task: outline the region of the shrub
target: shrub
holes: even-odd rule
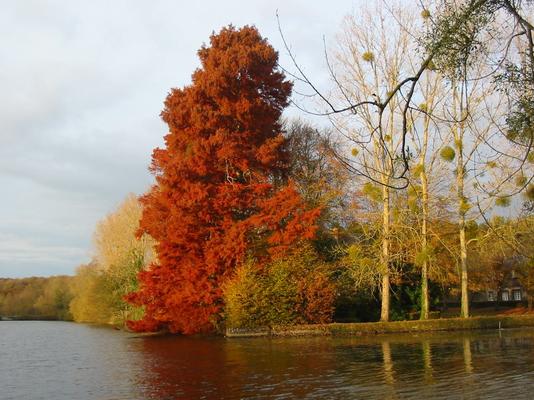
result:
[[[297,311],[298,307],[298,289],[297,276],[301,276],[299,272],[294,269],[300,267],[300,265],[293,265],[291,258],[278,261],[268,266],[265,291],[267,296],[267,302],[263,311],[267,317],[267,323],[269,326],[276,325],[288,325],[296,322],[298,315]]]
[[[225,314],[226,324],[231,327],[250,328],[265,325],[268,321],[264,311],[266,301],[268,297],[265,292],[265,284],[264,277],[260,274],[252,261],[250,261],[237,268],[232,279],[226,282],[223,286],[223,292],[225,304]]]
[[[223,294],[225,305],[225,319],[227,328],[242,328],[251,329],[261,327],[269,327],[275,325],[290,325],[300,323],[327,323],[332,321],[336,294],[334,286],[329,278],[326,264],[320,261],[311,247],[306,245],[284,258],[274,261],[262,268],[251,261],[244,264],[238,268],[232,278],[223,285]]]
[[[323,271],[315,270],[304,280],[300,281],[299,286],[299,293],[300,297],[299,306],[299,315],[305,323],[328,323],[332,321],[334,310],[334,304],[336,297],[335,287],[330,281],[327,275]]]

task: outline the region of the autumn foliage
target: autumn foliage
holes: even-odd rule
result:
[[[151,169],[157,182],[142,199],[144,210],[140,223],[142,233],[147,233],[156,240],[158,261],[139,274],[140,289],[129,296],[128,300],[146,309],[143,320],[129,323],[132,329],[139,330],[167,329],[173,332],[191,333],[213,329],[219,320],[223,304],[221,285],[247,257],[253,256],[262,263],[281,255],[297,241],[313,237],[319,209],[307,210],[295,187],[287,178],[287,151],[279,120],[283,109],[287,106],[292,86],[277,68],[278,55],[254,27],[235,28],[231,26],[210,37],[210,46],[203,46],[198,53],[202,66],[192,74],[192,83],[182,89],[173,89],[166,99],[162,117],[170,131],[165,137],[165,148],[154,149]]]
[[[321,260],[311,246],[303,245],[289,253],[282,259],[275,260],[259,270],[252,261],[240,265],[231,279],[225,282],[223,289],[225,304],[225,320],[227,328],[259,328],[268,326],[319,323],[327,323],[332,322],[336,297],[336,288],[330,277],[332,271],[329,264]]]

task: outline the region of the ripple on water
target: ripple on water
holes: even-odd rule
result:
[[[297,398],[320,399],[525,399],[534,398],[534,330],[522,330],[426,334],[414,336],[406,335],[388,335],[376,337],[333,338],[241,339],[173,337],[137,337],[115,330],[61,322],[0,322],[0,399],[29,399],[197,399],[288,399]]]

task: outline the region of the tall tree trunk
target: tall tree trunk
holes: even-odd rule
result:
[[[466,240],[465,237],[465,216],[461,214],[459,222],[460,249],[461,280],[461,318],[469,318],[469,309],[468,286],[467,256]]]
[[[421,310],[420,319],[425,320],[429,318],[429,300],[428,277],[429,268],[428,251],[428,230],[429,208],[429,195],[427,163],[427,153],[429,146],[430,127],[431,119],[429,114],[425,114],[423,128],[423,140],[420,157],[419,166],[421,169],[420,176],[422,195],[422,211],[421,234],[421,250],[424,256],[421,268]],[[427,101],[427,109],[431,114],[431,103],[433,103],[433,98],[434,94],[427,84],[427,95],[425,96]]]
[[[426,171],[423,170],[421,174],[422,198],[422,225],[421,229],[422,241],[422,249],[424,257],[421,274],[421,310],[420,319],[429,319],[429,301],[428,278],[428,256],[427,258],[428,248],[427,226],[428,220],[428,185]]]
[[[469,207],[465,194],[465,180],[464,151],[463,147],[464,143],[464,123],[463,119],[467,110],[464,109],[464,105],[459,97],[457,86],[453,82],[453,111],[457,120],[462,119],[462,122],[453,126],[453,133],[454,141],[457,153],[456,160],[456,183],[458,207],[458,228],[460,247],[460,270],[461,292],[461,308],[460,317],[465,318],[469,318],[468,276],[467,263],[466,222],[465,216]]]
[[[381,311],[381,321],[389,321],[390,307],[390,277],[389,270],[390,256],[389,251],[390,223],[390,201],[389,196],[390,188],[385,185],[382,186],[383,204],[383,226],[382,249],[382,264]]]
[[[468,280],[467,259],[467,252],[465,219],[465,215],[467,211],[467,201],[464,194],[464,176],[465,174],[463,162],[463,152],[461,139],[460,138],[456,140],[459,145],[457,145],[458,154],[457,161],[457,185],[458,207],[458,212],[459,218],[458,222],[460,247],[460,258],[461,280],[461,311],[460,316],[463,318],[469,318]]]

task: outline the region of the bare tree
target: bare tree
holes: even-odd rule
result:
[[[413,34],[420,44],[420,51],[410,55],[419,60],[412,63],[417,67],[402,72],[394,86],[389,89],[385,96],[378,97],[374,92],[364,94],[356,99],[346,96],[335,99],[320,91],[296,60],[280,28],[281,35],[296,70],[292,76],[311,90],[313,95],[320,99],[324,107],[318,111],[305,110],[317,115],[350,114],[360,114],[364,108],[374,108],[379,117],[373,131],[383,136],[382,121],[387,108],[400,108],[402,117],[400,134],[403,138],[398,157],[404,166],[392,172],[391,179],[403,181],[402,188],[408,184],[404,179],[409,169],[408,135],[410,130],[410,110],[414,108],[417,100],[416,88],[426,69],[438,68],[441,72],[449,74],[458,80],[486,79],[491,78],[498,83],[509,99],[510,116],[507,122],[509,127],[523,137],[524,161],[531,154],[533,135],[531,128],[534,117],[534,48],[533,39],[534,25],[529,18],[534,2],[530,0],[419,0],[420,14],[432,26],[425,33]],[[486,75],[466,76],[469,59],[486,50],[486,64],[490,70]],[[389,10],[393,19],[400,20],[396,16],[407,4],[399,1],[393,2],[382,0],[381,4]],[[343,88],[329,64],[330,71],[339,89]],[[360,174],[366,174],[361,170],[355,170]]]
[[[400,93],[392,97],[390,93],[397,86],[400,78],[411,66],[405,55],[413,51],[414,43],[406,26],[410,25],[414,17],[408,13],[400,10],[398,16],[402,23],[396,23],[387,17],[387,10],[379,5],[345,19],[342,33],[339,38],[339,48],[336,53],[335,64],[331,64],[331,72],[336,84],[337,93],[332,94],[342,101],[361,105],[356,114],[335,113],[330,115],[332,123],[339,134],[344,138],[349,155],[337,154],[342,164],[357,176],[366,177],[367,182],[364,186],[364,192],[379,192],[381,215],[381,256],[379,269],[381,277],[381,320],[389,321],[390,300],[392,220],[391,208],[392,190],[406,186],[405,170],[407,166],[407,158],[401,155],[405,146],[406,137],[401,134],[403,122],[402,113],[402,98]],[[387,98],[390,106],[386,108],[377,107]],[[375,98],[373,102],[365,102],[364,98]]]

